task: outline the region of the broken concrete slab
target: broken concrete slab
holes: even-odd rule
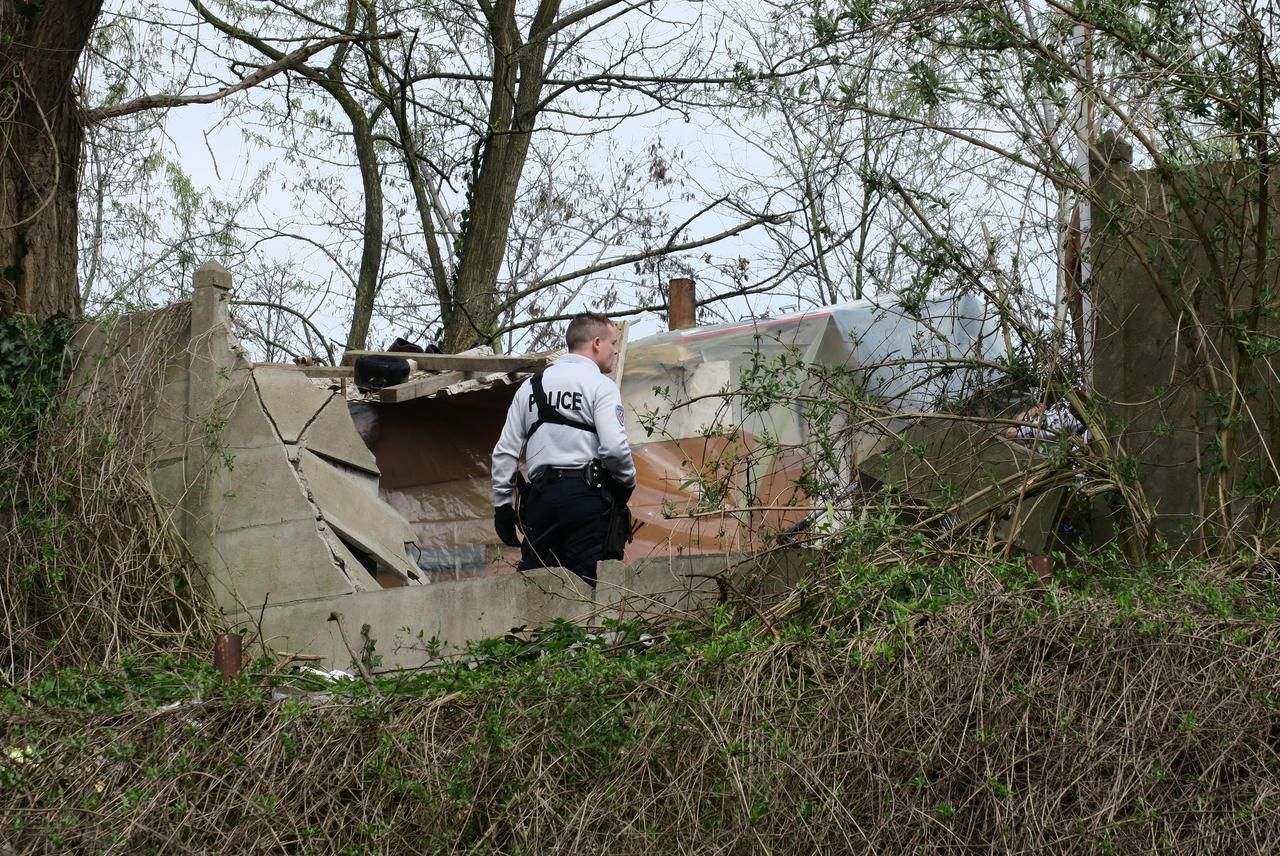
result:
[[[357,431],[344,398],[333,394],[323,408],[301,436],[300,441],[307,448],[318,454],[341,462],[377,476],[379,472],[374,456]]]
[[[229,531],[254,526],[277,524],[298,520],[316,521],[320,512],[306,497],[303,486],[280,443],[268,446],[237,450],[234,455],[232,470],[221,480],[225,488],[219,514],[215,522],[217,529]]]
[[[890,443],[884,451],[861,462],[860,472],[874,481],[922,501],[938,510],[953,513],[959,522],[972,522],[1001,508],[1007,509],[1007,516],[998,521],[996,536],[1034,554],[1043,552],[1054,529],[1064,495],[1062,486],[1041,487],[1046,483],[1052,485],[1044,458],[1029,447],[1004,438],[995,426],[938,418],[923,419],[905,430],[897,442]]]
[[[223,610],[258,609],[265,603],[284,603],[354,592],[354,587],[334,564],[332,552],[319,535],[314,520],[304,519],[227,531],[218,531],[210,569],[210,582]]]
[[[323,525],[320,534],[333,555],[336,563],[343,576],[352,586],[355,592],[377,590],[381,587],[363,564],[348,548],[335,531]]]
[[[304,375],[295,371],[257,366],[253,371],[253,378],[265,410],[279,435],[280,439],[287,443],[296,443],[303,432],[333,396],[310,382]]]
[[[407,558],[405,546],[415,540],[414,532],[403,518],[381,499],[370,495],[356,482],[319,456],[304,450],[299,457],[300,470],[305,485],[326,521],[347,541],[374,558],[379,568],[408,579],[416,575],[416,566]]]
[[[230,451],[279,445],[279,441],[262,405],[248,371],[236,373],[236,384],[228,388],[226,394],[229,404],[229,410],[221,429],[214,431],[210,441]]]

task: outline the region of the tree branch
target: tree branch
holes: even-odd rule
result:
[[[643,251],[616,258],[548,279],[537,281],[503,301],[497,308],[498,314],[508,311],[520,301],[538,292],[577,278],[581,278],[671,252],[682,252],[715,243],[765,223],[779,225],[785,219],[774,215],[762,215],[714,235],[678,244],[672,242],[679,229],[672,233],[672,240],[660,248]]]
[[[762,293],[769,293],[774,287],[774,283],[767,282],[760,285],[748,286],[717,294],[695,302],[695,308],[709,305],[738,297]],[[522,320],[503,327],[496,331],[495,336],[501,336],[511,332],[540,324],[574,319],[578,312]],[[651,312],[664,312],[669,310],[669,303],[660,303],[642,306],[630,309],[599,313],[609,318],[623,318]]]
[[[315,334],[325,349],[330,365],[337,365],[336,356],[327,339],[309,318],[300,312],[290,307],[275,302],[248,300],[232,300],[230,305],[255,306],[277,310],[293,315],[298,319]],[[277,343],[272,343],[284,350],[288,351]]]
[[[149,95],[124,103],[91,109],[84,113],[85,124],[92,124],[150,109],[175,107],[193,104],[209,104],[259,84],[284,71],[299,66],[316,54],[339,43],[363,40],[367,37],[341,34],[304,47],[283,56],[236,83],[215,92],[195,95]],[[378,38],[390,38],[390,34]]]

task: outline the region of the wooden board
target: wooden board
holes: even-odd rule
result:
[[[629,322],[624,321],[618,325],[619,333],[619,342],[617,356],[611,377],[621,390],[622,379],[625,368],[625,361],[626,357],[629,332]]]
[[[458,371],[488,373],[536,370],[545,366],[548,358],[546,354],[509,356],[489,355],[463,355],[399,353],[368,351],[349,351],[344,354],[342,361],[344,366],[352,366],[358,356],[377,356],[401,358],[414,361],[420,369],[431,371]]]
[[[349,378],[354,376],[354,369],[350,366],[306,366],[270,363],[255,363],[254,368],[261,367],[276,370],[288,370],[300,372],[310,378]]]
[[[404,383],[382,389],[380,393],[380,402],[385,403],[398,403],[431,395],[447,387],[468,379],[469,372],[454,371],[441,373],[422,378],[415,379]]]
[[[334,367],[324,366],[301,366],[297,368],[304,373],[304,375],[310,378],[349,378],[354,377],[354,368],[346,366],[338,366]]]

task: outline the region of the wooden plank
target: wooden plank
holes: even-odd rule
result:
[[[367,351],[349,351],[344,354],[342,362],[344,366],[353,365],[358,356],[380,356],[401,358],[414,361],[420,369],[431,371],[461,371],[487,373],[538,370],[547,364],[547,355],[520,355],[516,356],[398,353]]]
[[[302,372],[306,377],[317,378],[332,378],[353,377],[354,371],[352,366],[306,366],[270,363],[254,363],[254,368],[265,368],[275,370],[284,370]]]
[[[619,342],[617,355],[611,377],[620,389],[625,368],[625,362],[627,350],[627,344],[629,333],[629,321],[623,321],[618,326],[619,334],[618,336]]]
[[[431,395],[451,385],[466,380],[469,373],[458,371],[437,374],[424,378],[420,378],[382,389],[379,400],[383,403],[398,403]]]

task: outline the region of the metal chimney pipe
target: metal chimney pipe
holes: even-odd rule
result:
[[[670,279],[668,295],[668,314],[669,330],[679,330],[692,328],[696,326],[696,300],[694,280],[687,278]]]

